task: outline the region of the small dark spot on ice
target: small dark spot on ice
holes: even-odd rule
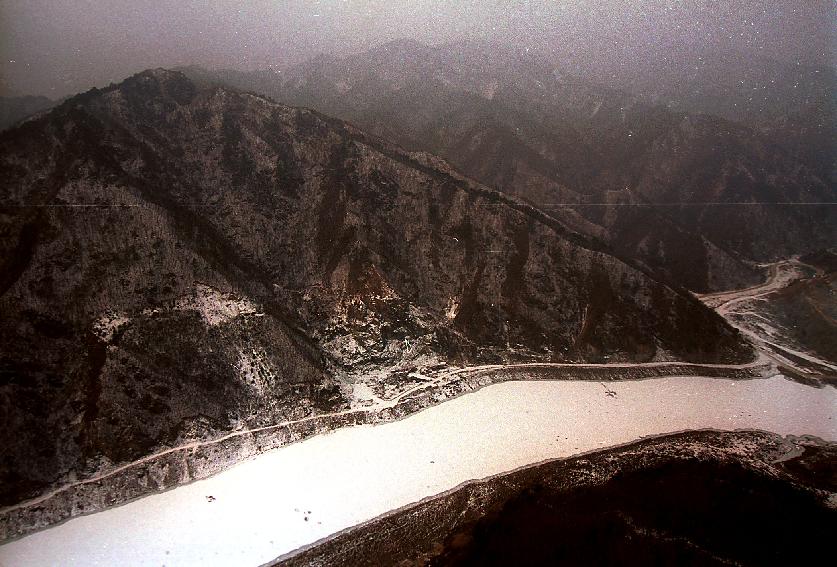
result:
[[[206,498],[207,501],[209,502],[213,502],[217,499],[215,497],[211,495],[207,495]]]
[[[309,520],[308,516],[305,516],[304,519],[305,522],[308,522]]]
[[[599,383],[604,387],[605,391],[605,395],[608,397],[614,398],[618,397],[617,392],[611,389],[603,383]]]

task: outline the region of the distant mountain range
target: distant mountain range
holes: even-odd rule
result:
[[[0,131],[8,129],[27,117],[52,107],[56,103],[47,97],[39,96],[5,97],[0,96]]]
[[[833,184],[837,179],[837,102],[834,94],[837,90],[837,73],[833,67],[807,65],[800,63],[782,63],[768,59],[712,50],[687,57],[671,58],[662,70],[658,64],[634,62],[632,67],[639,71],[617,84],[623,88],[653,102],[666,105],[675,111],[707,113],[743,124],[763,135],[765,139],[780,146]]]
[[[804,85],[810,99],[801,99],[789,85],[762,93],[768,102],[761,123],[751,119],[755,110],[732,112],[743,92],[719,83],[696,90],[702,79],[668,85],[664,93],[651,90],[651,80],[633,86],[644,93],[632,95],[563,73],[561,63],[530,52],[477,43],[462,43],[433,48],[413,41],[396,41],[365,53],[344,58],[323,56],[284,72],[209,72],[195,67],[183,70],[201,84],[224,84],[270,96],[285,103],[309,107],[347,120],[410,149],[435,152],[478,181],[531,202],[578,231],[607,242],[615,251],[657,271],[670,282],[700,292],[747,285],[761,277],[752,263],[826,247],[837,240],[837,225],[831,208],[794,205],[835,201],[835,186],[827,156],[834,129],[822,114],[830,115],[832,108],[821,100],[833,75],[823,73],[821,82]],[[815,132],[805,128],[808,123],[820,124]]]
[[[0,210],[0,387],[3,505],[16,502],[66,478],[85,477],[114,463],[134,460],[160,448],[233,430],[347,407],[354,381],[373,372],[405,373],[420,364],[493,362],[507,359],[573,361],[748,361],[753,355],[736,331],[684,290],[666,284],[655,272],[518,198],[472,181],[432,154],[409,152],[337,119],[226,88],[201,86],[179,72],[147,71],[111,87],[82,94],[0,136],[0,176],[3,180]]]

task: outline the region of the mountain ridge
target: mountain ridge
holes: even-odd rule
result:
[[[757,206],[746,223],[731,223],[731,213],[723,209],[705,210],[696,206],[702,201],[718,201],[711,192],[718,186],[725,202],[740,192],[746,201],[789,201],[822,200],[833,191],[771,141],[742,126],[713,117],[678,113],[616,90],[599,87],[562,72],[544,55],[522,50],[487,50],[479,44],[451,44],[440,47],[393,44],[344,58],[324,57],[277,74],[214,73],[188,67],[187,74],[206,82],[243,86],[289,103],[317,108],[398,142],[412,150],[424,150],[444,157],[472,178],[540,206],[559,202],[566,206],[549,208],[549,213],[577,229],[605,239],[624,256],[637,260],[666,275],[669,281],[699,292],[752,285],[761,277],[754,263],[826,244],[836,228],[823,215],[807,210],[783,210],[767,204]],[[689,210],[649,208],[641,213],[619,205],[621,191],[630,199],[655,203],[661,190],[677,196],[664,202],[691,202]],[[790,230],[779,239],[770,226],[782,221]],[[584,202],[606,202],[617,199],[610,208],[583,207]],[[698,266],[678,266],[676,258],[692,257]],[[740,235],[729,234],[729,226],[738,226]]]
[[[76,96],[50,112],[0,135],[0,168],[3,196],[0,206],[0,247],[6,260],[0,306],[0,344],[0,373],[1,441],[8,451],[0,469],[3,504],[15,503],[69,478],[85,478],[166,447],[209,438],[244,427],[257,427],[358,406],[365,390],[387,397],[414,384],[411,374],[425,367],[504,361],[745,361],[753,356],[740,335],[688,293],[667,286],[531,206],[473,182],[429,154],[411,154],[336,119],[228,89],[203,89],[180,73],[158,70],[138,74],[117,85]]]

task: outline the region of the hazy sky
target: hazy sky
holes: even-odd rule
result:
[[[259,68],[292,64],[320,53],[354,51],[396,38],[410,37],[434,44],[463,37],[492,39],[552,47],[562,57],[571,56],[606,63],[620,57],[631,57],[635,50],[651,49],[654,54],[678,51],[688,54],[709,45],[751,50],[769,57],[833,63],[835,0],[521,0],[407,1],[383,0],[97,0],[0,0],[0,91],[4,94],[44,94],[55,98],[120,79],[149,67],[199,64],[211,67]]]

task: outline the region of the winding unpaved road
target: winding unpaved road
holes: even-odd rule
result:
[[[797,257],[767,265],[768,277],[764,283],[744,289],[696,296],[708,306],[712,308],[751,341],[758,351],[778,365],[789,368],[798,373],[816,380],[819,374],[837,372],[837,365],[807,352],[803,352],[788,345],[779,344],[757,325],[747,324],[754,318],[764,319],[761,315],[742,308],[749,302],[766,297],[797,282],[809,279],[802,268],[807,267],[814,270],[819,274],[819,270],[802,262]],[[801,359],[816,369],[807,368],[799,365],[793,359]]]
[[[729,311],[733,305],[744,301],[758,298],[772,293],[804,277],[799,270],[799,262],[792,259],[782,261],[767,265],[768,274],[765,282],[746,288],[708,294],[695,294],[700,300],[722,314]]]

